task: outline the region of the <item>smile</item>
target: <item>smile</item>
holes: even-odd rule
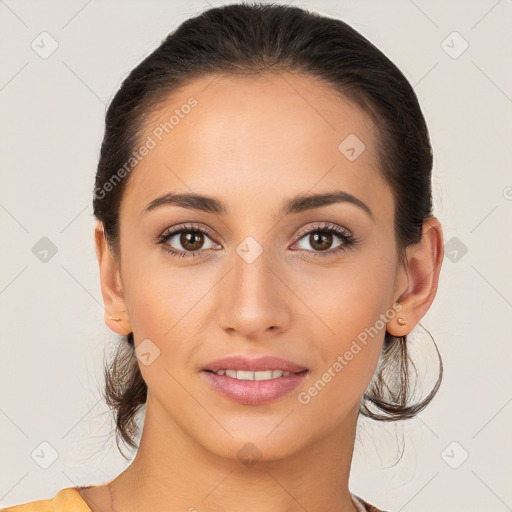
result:
[[[227,369],[225,370],[221,370],[214,372],[218,375],[226,375],[227,377],[234,378],[240,380],[268,380],[282,377],[286,377],[294,373],[294,372],[285,371],[278,369],[273,370],[257,371],[235,370],[231,369]]]
[[[221,369],[215,372],[210,370],[204,370],[199,373],[206,377],[207,381],[211,388],[226,398],[244,405],[262,405],[267,404],[289,393],[302,383],[304,378],[308,374],[308,370],[304,370],[296,373],[292,372],[286,372],[282,370],[249,371],[228,369],[224,370]]]

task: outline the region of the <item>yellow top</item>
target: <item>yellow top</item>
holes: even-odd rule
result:
[[[0,509],[0,512],[92,512],[89,507],[83,499],[80,494],[77,487],[69,487],[61,490],[55,495],[53,499],[44,499],[18,505],[2,509]]]
[[[80,495],[79,490],[89,486],[77,486],[62,489],[55,495],[53,499],[47,499],[39,500],[2,509],[0,509],[0,512],[92,512],[87,504]],[[361,512],[383,512],[365,501],[352,493],[352,496]]]

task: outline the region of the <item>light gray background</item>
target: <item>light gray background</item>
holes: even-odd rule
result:
[[[0,0],[1,67],[0,71],[1,151],[0,211],[2,258],[0,269],[1,352],[0,365],[0,507],[50,497],[63,487],[105,482],[121,472],[128,463],[116,451],[114,439],[106,437],[112,422],[100,395],[103,361],[117,337],[103,324],[103,307],[93,242],[92,191],[106,107],[125,75],[183,20],[209,6],[206,0],[166,1],[30,1]],[[390,511],[512,511],[512,448],[510,430],[512,415],[512,343],[509,327],[512,310],[512,180],[511,165],[512,71],[511,0],[435,1],[418,0],[358,1],[324,0],[293,3],[345,20],[373,42],[397,64],[415,88],[430,129],[435,156],[434,177],[435,213],[444,226],[446,255],[435,302],[422,322],[437,342],[445,364],[445,380],[434,402],[415,419],[393,426],[365,420],[360,422],[350,483],[352,491]],[[58,42],[58,49],[46,59],[31,48],[31,43],[50,48],[51,40],[40,41],[45,30]],[[42,262],[33,248],[45,236],[58,248]],[[418,328],[418,343],[429,344],[429,338]],[[392,466],[403,447],[402,461]]]

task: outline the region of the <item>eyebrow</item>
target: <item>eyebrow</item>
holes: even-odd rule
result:
[[[322,207],[337,203],[347,203],[355,205],[367,213],[374,222],[374,215],[370,208],[362,201],[350,193],[340,190],[336,190],[327,193],[323,193],[308,195],[297,195],[287,200],[280,209],[274,216],[275,219],[279,219],[287,215],[300,213],[308,210]],[[184,208],[202,211],[208,213],[223,215],[229,214],[229,210],[225,204],[215,198],[195,193],[174,193],[170,192],[158,197],[151,201],[143,210],[140,215],[142,215],[159,207],[165,205],[174,205]]]

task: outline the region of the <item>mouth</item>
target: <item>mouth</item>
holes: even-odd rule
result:
[[[280,369],[273,369],[257,371],[240,370],[230,369],[221,369],[216,371],[207,369],[203,370],[220,376],[224,376],[235,379],[246,381],[263,381],[272,380],[278,378],[287,377],[292,375],[296,375],[309,371],[306,369],[297,372],[287,371]]]
[[[246,375],[247,380],[251,380],[250,374],[244,372],[257,373],[262,373],[265,371],[279,371],[293,373],[298,373],[308,369],[306,367],[287,359],[271,355],[262,355],[256,358],[240,354],[231,354],[206,364],[202,369],[214,372],[224,371],[229,376],[235,377],[234,371],[241,376],[236,378],[244,379]],[[257,377],[268,378],[268,373]]]
[[[264,405],[274,401],[290,393],[302,383],[309,372],[307,369],[296,372],[284,371],[280,369],[257,371],[222,369],[216,371],[205,369],[200,372],[206,379],[211,388],[230,401],[245,405]]]
[[[235,402],[246,405],[265,405],[288,394],[303,382],[309,371],[306,367],[287,359],[268,354],[254,358],[251,354],[234,353],[208,363],[199,373],[204,376],[211,389],[215,390],[223,397]]]

